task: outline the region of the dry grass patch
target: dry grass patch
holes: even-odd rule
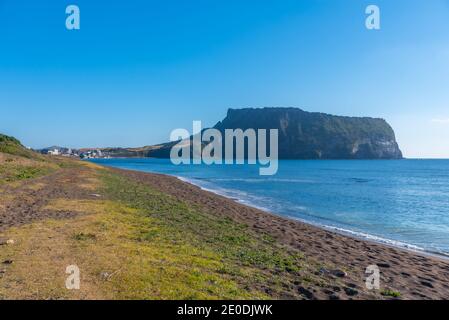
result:
[[[38,177],[43,176],[59,168],[56,164],[50,162],[37,160],[26,158],[5,154],[0,154],[0,184],[9,183],[7,184],[18,182],[29,179]]]
[[[14,200],[15,197],[13,195],[9,194],[5,194],[3,190],[0,190],[0,210],[4,210],[9,203]]]
[[[100,181],[99,180],[94,178],[89,178],[86,183],[79,184],[79,187],[86,190],[93,191],[97,190],[99,185],[100,185]]]
[[[82,165],[91,169],[100,170],[106,170],[108,169],[104,167],[88,161],[80,161],[82,162],[78,162]]]
[[[93,191],[97,190],[101,186],[101,182],[99,176],[98,170],[92,170],[92,167],[89,166],[90,163],[84,162],[82,162],[83,166],[85,166],[89,168],[89,170],[82,170],[80,173],[80,177],[82,178],[83,182],[79,184],[79,188],[80,187],[86,190]],[[98,165],[93,164],[94,168]],[[104,170],[103,167],[102,170]]]
[[[51,210],[67,210],[85,213],[71,220],[48,220],[9,230],[1,236],[15,240],[15,244],[0,248],[0,261],[11,260],[12,264],[6,266],[3,275],[0,279],[0,298],[9,299],[23,298],[42,299],[160,299],[264,298],[263,294],[249,292],[240,288],[236,282],[220,273],[223,268],[221,256],[211,251],[201,250],[186,243],[172,241],[167,230],[151,217],[141,215],[139,211],[111,201],[82,201],[61,199],[51,203],[46,209]],[[66,266],[76,264],[81,269],[81,290],[69,290],[65,288]],[[150,233],[154,236],[143,240],[141,235]]]
[[[41,190],[47,186],[47,185],[43,183],[38,182],[36,183],[32,183],[27,185],[27,189],[34,191],[38,191]]]

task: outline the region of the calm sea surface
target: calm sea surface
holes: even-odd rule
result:
[[[120,168],[174,175],[208,190],[275,213],[362,237],[410,248],[449,255],[449,160],[441,160],[339,161],[290,160],[280,161],[278,173],[274,176],[258,176],[258,166],[250,165],[174,165],[167,159],[95,159],[96,163]]]

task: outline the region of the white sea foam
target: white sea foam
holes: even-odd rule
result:
[[[224,182],[237,182],[258,183],[268,183],[272,182],[291,183],[314,183],[316,182],[312,180],[302,179],[297,179],[275,178],[266,178],[262,179],[258,178],[214,178],[210,180]]]
[[[405,248],[416,251],[426,251],[425,249],[415,245],[410,244],[395,240],[388,239],[374,235],[369,234],[362,232],[355,231],[343,228],[336,227],[332,226],[322,225],[323,228],[349,235],[359,238],[361,238],[377,242],[383,243],[394,246]]]
[[[255,199],[253,201],[243,198],[242,195],[249,197],[247,193],[242,191],[235,190],[222,188],[218,187],[206,187],[203,182],[192,178],[188,178],[179,176],[175,176],[180,180],[194,185],[202,189],[202,190],[210,192],[230,199],[249,206],[265,211],[272,212],[269,208],[258,205],[254,203],[257,197],[251,196]],[[263,198],[258,198],[261,199]]]

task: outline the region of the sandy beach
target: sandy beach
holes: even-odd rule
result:
[[[381,288],[385,286],[392,287],[401,292],[401,299],[449,299],[449,261],[444,258],[423,254],[339,234],[297,221],[285,218],[256,209],[202,189],[171,176],[113,169],[118,172],[173,196],[181,200],[203,207],[211,213],[220,216],[228,217],[251,227],[254,231],[269,234],[283,244],[325,264],[331,264],[345,270],[344,283],[358,291],[356,298],[362,299],[370,296],[370,291],[365,288],[366,267],[374,264],[378,266],[381,272]],[[312,288],[313,298],[326,299],[333,294],[339,294],[338,289],[333,293],[319,291]],[[327,272],[329,277],[336,277],[327,270],[321,270],[322,274]]]

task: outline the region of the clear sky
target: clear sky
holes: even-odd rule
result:
[[[37,148],[52,145],[75,147],[138,146],[168,141],[171,130],[178,128],[191,128],[192,120],[202,120],[205,126],[211,126],[224,117],[228,108],[276,106],[281,107],[300,107],[309,111],[319,111],[341,115],[383,117],[394,127],[401,149],[407,157],[449,157],[449,0],[384,0],[208,0],[110,1],[77,0],[67,1],[42,0],[36,1],[0,0],[0,132],[16,136],[26,145]],[[81,30],[69,31],[65,28],[65,7],[70,4],[79,5],[81,13]],[[381,12],[381,31],[365,29],[365,7],[370,4],[379,5]]]

